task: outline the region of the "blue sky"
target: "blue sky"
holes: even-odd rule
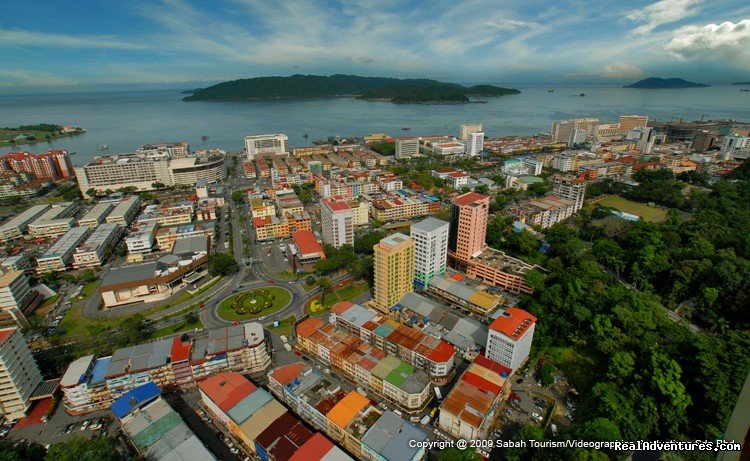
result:
[[[745,0],[578,1],[438,0],[269,1],[261,0],[190,1],[186,0],[114,1],[4,0],[0,18],[0,92],[35,87],[84,87],[103,84],[168,84],[201,83],[264,75],[321,74],[343,73],[401,77],[424,77],[468,83],[591,81],[628,82],[647,76],[677,76],[711,84],[750,79],[750,4]]]

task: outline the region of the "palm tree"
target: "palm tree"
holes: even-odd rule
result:
[[[327,277],[323,277],[319,279],[318,279],[317,283],[318,285],[321,289],[321,305],[323,304],[325,295],[327,290],[331,287],[331,280]]]

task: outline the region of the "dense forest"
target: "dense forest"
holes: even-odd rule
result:
[[[576,385],[581,396],[574,424],[560,432],[560,438],[595,440],[637,439],[682,440],[709,440],[722,435],[750,366],[749,306],[750,256],[750,182],[745,180],[749,167],[747,163],[728,180],[722,180],[708,188],[682,188],[685,202],[677,201],[666,223],[629,222],[613,216],[596,217],[597,209],[544,231],[551,250],[545,255],[538,252],[538,242],[527,232],[515,236],[502,219],[495,220],[495,245],[542,264],[546,271],[531,271],[526,278],[536,291],[521,304],[540,319],[535,337],[534,351],[561,368]],[[506,449],[493,451],[493,458],[509,460],[544,459],[602,459],[622,457],[618,454],[577,449],[557,450]],[[670,172],[656,171],[638,174],[640,184],[627,195],[645,200],[675,201],[676,196],[661,195],[681,184]],[[516,439],[543,439],[549,436],[535,426],[523,427]],[[696,333],[668,317],[667,309],[674,310],[700,328]],[[683,459],[712,459],[702,453],[680,454]]]
[[[230,101],[264,99],[307,98],[342,96],[356,96],[361,99],[384,99],[399,103],[424,102],[469,102],[468,95],[500,96],[508,94],[519,94],[519,90],[486,85],[480,85],[469,87],[426,79],[403,79],[346,75],[337,74],[332,76],[296,75],[285,77],[262,77],[225,82],[206,88],[197,90],[192,94],[182,99],[186,101]]]

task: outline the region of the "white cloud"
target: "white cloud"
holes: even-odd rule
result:
[[[709,24],[702,27],[694,26],[688,26],[676,31],[674,38],[667,44],[666,49],[674,55],[682,59],[713,60],[726,60],[727,64],[750,68],[750,19],[745,19],[735,23],[727,21],[720,24]]]
[[[0,46],[4,45],[9,46],[30,46],[72,48],[146,49],[144,46],[121,41],[112,36],[74,36],[59,34],[44,33],[18,30],[0,29]]]
[[[607,65],[602,69],[601,73],[604,77],[613,78],[635,78],[645,76],[643,70],[627,62],[619,61],[614,63]]]
[[[693,15],[697,12],[696,6],[700,0],[661,0],[638,10],[632,10],[626,16],[627,19],[641,24],[632,31],[637,34],[648,34],[661,25],[672,23]]]
[[[28,86],[32,87],[37,86],[65,86],[77,83],[72,80],[46,72],[37,72],[18,70],[0,69],[0,88],[24,87]]]

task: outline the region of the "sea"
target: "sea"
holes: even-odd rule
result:
[[[100,155],[131,152],[146,143],[188,141],[193,150],[214,147],[229,151],[243,150],[243,136],[255,134],[285,133],[292,147],[311,145],[313,140],[336,136],[344,138],[375,133],[386,133],[393,136],[446,134],[457,135],[461,123],[482,123],[487,136],[530,135],[549,131],[554,121],[579,117],[597,117],[603,122],[616,122],[620,114],[642,114],[661,120],[687,120],[732,118],[750,122],[750,92],[739,92],[741,87],[728,85],[689,89],[645,90],[624,88],[610,84],[506,84],[502,85],[520,89],[522,94],[483,99],[486,103],[445,105],[399,104],[355,100],[349,97],[290,100],[228,102],[184,102],[179,90],[142,90],[45,94],[0,94],[0,127],[40,123],[80,126],[87,131],[83,135],[13,148],[0,148],[0,154],[19,149],[37,153],[53,148],[76,152],[72,163],[82,165]],[[104,151],[96,149],[102,145],[110,147]]]

